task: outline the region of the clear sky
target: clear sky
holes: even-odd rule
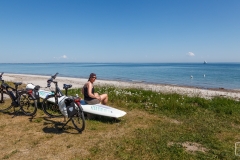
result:
[[[213,62],[240,62],[240,0],[0,0],[0,63],[20,63],[69,62],[177,62],[203,62],[205,59],[208,63]]]

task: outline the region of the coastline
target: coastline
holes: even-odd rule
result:
[[[236,100],[240,100],[240,91],[238,90],[220,89],[204,89],[195,87],[183,86],[170,85],[160,84],[155,84],[140,82],[126,82],[122,81],[104,80],[97,79],[95,83],[95,85],[104,86],[112,86],[120,88],[137,88],[141,89],[150,90],[163,93],[175,93],[183,95],[192,96],[196,96],[209,99],[218,96],[230,98],[232,98]],[[47,85],[47,80],[51,77],[49,76],[40,75],[18,74],[12,74],[4,73],[3,78],[6,81],[17,82],[21,82],[25,84],[31,83],[35,85],[39,85],[41,88],[45,88]],[[71,84],[73,88],[80,88],[86,83],[88,79],[81,78],[63,77],[57,77],[56,80],[57,81],[60,88],[62,88],[63,84]]]

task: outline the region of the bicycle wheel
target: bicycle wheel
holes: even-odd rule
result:
[[[30,116],[34,116],[36,114],[37,110],[37,100],[34,100],[31,95],[30,95],[26,92],[23,92],[19,93],[19,100],[21,109],[25,115]]]
[[[0,112],[4,112],[12,108],[13,106],[11,104],[12,101],[8,93],[4,91],[3,90],[0,94]]]
[[[83,111],[81,107],[79,107],[77,114],[75,114],[72,118],[71,116],[71,120],[73,124],[77,131],[78,130],[80,132],[82,132],[85,128],[85,120]]]
[[[43,100],[42,104],[42,108],[45,114],[49,116],[50,117],[63,117],[62,113],[60,112],[58,104],[56,104],[50,101],[52,100],[49,99],[54,99],[54,95],[50,96],[49,96]]]

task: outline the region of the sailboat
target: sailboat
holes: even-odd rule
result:
[[[204,64],[207,64],[206,60],[205,62],[204,60]]]

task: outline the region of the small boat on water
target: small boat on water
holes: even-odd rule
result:
[[[206,60],[205,62],[204,60],[204,64],[207,64]]]

